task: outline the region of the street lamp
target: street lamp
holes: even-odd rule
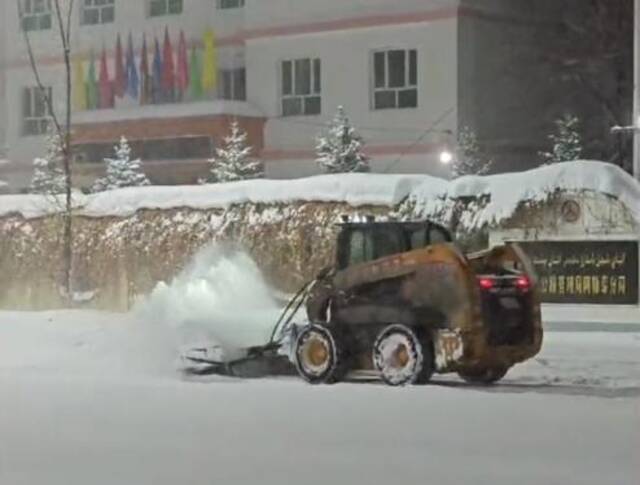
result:
[[[453,160],[453,154],[448,149],[444,149],[440,154],[440,162],[445,165],[446,165],[450,164]]]

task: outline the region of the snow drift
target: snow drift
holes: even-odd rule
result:
[[[354,207],[369,206],[381,206],[396,209],[405,201],[415,208],[415,215],[427,217],[460,198],[472,198],[484,200],[467,219],[473,227],[496,224],[512,215],[522,202],[543,202],[558,191],[578,192],[591,191],[617,198],[630,210],[636,220],[640,220],[640,184],[631,176],[615,165],[593,161],[577,161],[551,165],[524,172],[484,176],[467,176],[451,181],[424,175],[342,174],[318,176],[292,180],[255,180],[199,186],[160,186],[127,188],[86,196],[78,195],[75,200],[79,215],[89,217],[128,217],[141,210],[162,210],[184,208],[200,210],[223,209],[242,204],[261,204],[280,205],[298,202],[328,202],[345,203]],[[46,198],[35,196],[1,196],[0,201],[0,216],[17,213],[29,218],[45,215],[60,210]]]

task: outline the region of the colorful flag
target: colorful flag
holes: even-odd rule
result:
[[[135,57],[133,45],[132,34],[129,32],[126,59],[126,92],[130,97],[135,99],[138,97],[139,85],[139,78],[135,61]]]
[[[190,66],[190,83],[189,87],[190,95],[191,99],[200,99],[202,96],[202,74],[197,50],[195,46],[193,46],[191,51]]]
[[[116,43],[115,58],[115,76],[113,88],[114,88],[114,94],[119,98],[123,98],[126,90],[126,75],[124,67],[124,63],[122,46],[120,34],[118,34]]]
[[[85,84],[84,72],[82,59],[78,56],[74,61],[74,79],[73,83],[74,95],[74,107],[75,111],[83,111],[87,109],[87,92]]]
[[[113,93],[113,87],[109,76],[106,51],[103,47],[100,64],[99,83],[99,107],[102,109],[111,108],[114,106]]]
[[[152,69],[152,82],[151,84],[152,102],[157,104],[163,102],[162,82],[163,72],[162,65],[162,61],[158,39],[155,37],[154,55]]]
[[[179,40],[177,64],[176,81],[177,89],[181,100],[189,87],[189,67],[187,47],[184,32],[181,30]]]
[[[217,83],[217,52],[215,42],[215,37],[213,31],[209,30],[204,35],[203,41],[204,47],[204,56],[202,72],[202,87],[204,91],[209,91],[215,88]]]
[[[140,100],[140,104],[149,104],[152,100],[151,96],[152,82],[149,71],[148,53],[146,35],[143,34],[143,41],[140,65],[140,79],[141,85]]]
[[[170,102],[175,100],[175,67],[173,56],[173,49],[168,31],[168,27],[166,27],[164,40],[163,51],[162,74],[162,84],[163,98],[165,102]]]
[[[88,72],[87,77],[86,86],[87,108],[92,110],[98,108],[98,89],[96,75],[95,58],[93,50],[91,50],[90,57],[90,63]]]

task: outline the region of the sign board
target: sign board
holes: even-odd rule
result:
[[[639,303],[639,278],[638,241],[536,241],[519,243],[531,259],[538,275],[541,298],[544,303],[630,305]]]

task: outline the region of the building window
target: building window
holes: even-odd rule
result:
[[[246,101],[246,68],[241,68],[239,69],[227,70],[222,70],[220,75],[219,98],[227,100],[231,100]]]
[[[379,110],[383,109],[414,108],[418,107],[417,70],[417,50],[391,50],[373,53],[373,92],[372,101],[373,109]]]
[[[317,115],[321,113],[321,63],[320,59],[297,59],[282,61],[282,70],[281,74],[282,82],[281,90],[282,98],[282,115],[287,116],[310,115]]]
[[[214,145],[211,136],[194,136],[160,139],[128,140],[134,157],[147,161],[199,160],[210,158]],[[104,163],[104,158],[113,158],[113,143],[87,143],[73,146],[74,161],[81,163]]]
[[[183,0],[149,0],[149,16],[153,17],[158,16],[163,16],[171,14],[181,14],[183,10]]]
[[[110,23],[114,22],[115,12],[115,0],[83,0],[81,8],[81,25],[92,25]]]
[[[52,15],[51,0],[24,0],[22,6],[22,28],[26,31],[47,30],[51,28],[52,24]]]
[[[22,109],[23,117],[23,129],[22,131],[24,136],[41,135],[47,132],[49,121],[47,102],[47,96],[51,100],[52,90],[51,86],[44,89],[44,93],[39,87],[28,87],[23,89],[23,105]]]
[[[244,7],[245,3],[245,0],[217,0],[217,8],[220,9],[231,9],[240,8]]]

